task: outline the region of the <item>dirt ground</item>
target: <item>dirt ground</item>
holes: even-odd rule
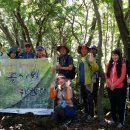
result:
[[[66,125],[62,123],[62,124],[57,125],[53,123],[50,119],[50,117],[46,116],[38,116],[34,115],[31,113],[24,114],[18,115],[20,114],[14,114],[0,113],[0,130],[119,130],[114,126],[110,126],[106,124],[102,125],[101,126],[96,118],[90,123],[82,122],[81,123],[80,118],[77,118],[70,123],[71,124]],[[130,130],[130,112],[127,112],[126,115],[125,127],[124,130]]]

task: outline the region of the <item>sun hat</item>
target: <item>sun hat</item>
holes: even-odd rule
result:
[[[81,53],[81,48],[84,47],[85,47],[89,50],[90,50],[89,46],[86,44],[80,44],[78,47],[77,51],[80,55]]]
[[[67,51],[68,54],[69,52],[69,48],[65,45],[60,45],[57,47],[57,51],[61,52],[60,51],[61,47],[64,47]]]

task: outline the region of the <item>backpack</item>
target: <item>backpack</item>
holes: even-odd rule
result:
[[[76,74],[76,69],[73,63],[73,69],[72,70],[68,70],[64,71],[64,74],[62,74],[66,76],[66,78],[70,79],[74,79]],[[68,66],[68,62],[69,62],[70,55],[69,54],[66,58],[64,66]],[[59,60],[60,60],[60,59],[59,58]]]

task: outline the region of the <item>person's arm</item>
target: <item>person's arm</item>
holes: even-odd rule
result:
[[[93,54],[91,52],[88,59],[88,60],[91,66],[92,72],[97,71],[98,71],[99,68],[97,62],[96,64],[96,59],[95,59]]]
[[[71,56],[69,54],[67,58],[66,58],[68,65],[67,67],[66,65],[66,67],[59,64],[57,65],[57,69],[66,70],[72,70],[73,68],[73,60]]]
[[[70,65],[66,67],[64,67],[59,64],[57,65],[57,69],[68,70],[72,70],[73,69],[73,65]]]
[[[72,102],[73,93],[72,92],[72,87],[70,87],[70,82],[69,79],[66,83],[66,103],[68,103],[68,104]]]
[[[112,84],[112,82],[110,78],[110,77],[107,76],[108,66],[107,64],[106,67],[105,77],[107,85],[109,88]]]
[[[56,91],[54,90],[55,84],[55,82],[53,82],[50,87],[50,91],[49,94],[50,92],[50,97],[51,99],[55,99],[57,95],[57,89]]]
[[[121,73],[120,79],[119,77],[118,79],[114,84],[114,86],[118,86],[120,83],[124,81],[126,73],[126,64],[124,64],[126,63],[122,64]]]

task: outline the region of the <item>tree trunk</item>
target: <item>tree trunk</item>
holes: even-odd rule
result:
[[[97,20],[98,29],[99,35],[99,40],[98,49],[99,63],[99,70],[102,74],[103,72],[103,70],[101,64],[102,52],[102,48],[101,50],[102,46],[102,33],[101,20],[100,15],[98,10],[98,6],[97,5],[96,0],[92,0],[94,8],[95,13]],[[104,124],[104,113],[102,101],[103,101],[104,91],[104,85],[103,76],[102,76],[99,87],[98,100],[98,118],[100,122],[100,124],[104,125],[102,124]]]
[[[126,25],[123,13],[122,8],[120,4],[120,0],[114,0],[114,9],[115,17],[117,22],[121,37],[122,40],[124,45],[124,51],[129,62],[130,65],[130,52],[129,54],[130,50],[130,33]]]
[[[90,45],[91,45],[92,40],[94,35],[94,32],[96,25],[97,20],[94,16],[93,19],[90,30],[91,34],[89,37],[87,44]]]
[[[27,39],[23,39],[26,41],[24,42],[30,42],[28,43],[32,44],[31,40],[28,29],[24,22],[24,20],[21,15],[20,10],[20,3],[17,8],[16,12],[14,12],[14,16],[15,16],[18,22],[23,30],[26,37],[25,38]]]
[[[9,32],[8,28],[4,23],[2,19],[0,19],[0,27],[4,34],[5,34],[6,38],[10,45],[10,46],[14,47],[15,46],[15,42],[13,38],[12,37],[11,33]]]

